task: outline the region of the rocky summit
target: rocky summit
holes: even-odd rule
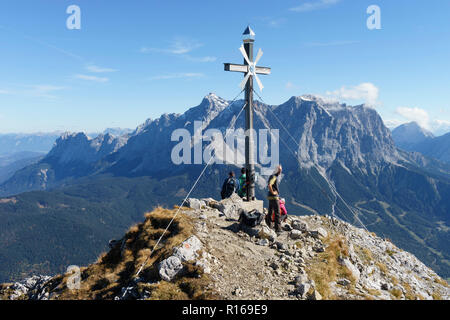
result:
[[[305,300],[338,299],[412,299],[450,299],[450,289],[448,284],[413,255],[398,248],[387,239],[383,239],[332,216],[289,216],[283,225],[283,231],[278,235],[264,223],[256,227],[247,227],[239,223],[239,213],[245,203],[234,194],[230,199],[219,201],[212,199],[188,199],[184,207],[171,210],[159,208],[147,214],[145,221],[132,227],[121,240],[110,241],[111,251],[100,256],[94,264],[79,269],[80,274],[67,273],[52,277],[36,276],[20,282],[0,285],[0,298],[13,300],[108,299],[262,299]],[[79,280],[78,286],[73,286],[75,278]]]
[[[201,170],[191,153],[191,163],[176,164],[172,159],[172,152],[180,141],[172,141],[172,134],[181,127],[192,135],[199,131],[195,124],[202,120],[201,132],[206,135],[207,130],[218,130],[224,134],[232,122],[237,129],[246,127],[243,114],[236,119],[244,104],[243,100],[228,101],[211,93],[204,97],[200,104],[181,114],[165,114],[157,119],[149,119],[129,134],[117,138],[107,133],[92,139],[82,133],[66,134],[56,141],[54,148],[40,160],[22,168],[0,185],[0,215],[4,224],[0,225],[0,233],[7,234],[14,233],[14,238],[0,237],[0,256],[8,257],[0,266],[0,281],[10,281],[39,272],[44,274],[62,272],[67,264],[87,264],[103,250],[104,238],[116,237],[158,204],[169,207],[179,203],[186,196],[188,188],[195,182]],[[280,138],[279,161],[284,167],[280,191],[292,215],[325,214],[334,215],[356,226],[366,226],[369,230],[389,239],[397,246],[412,253],[444,278],[450,278],[450,166],[435,159],[428,158],[417,152],[408,152],[397,147],[389,130],[376,110],[365,105],[351,106],[308,95],[293,97],[279,105],[268,105],[256,100],[254,104],[254,126],[255,130],[278,129]],[[206,170],[191,196],[199,198],[219,195],[223,180],[231,169],[236,172],[241,169],[231,164],[212,163]],[[262,199],[267,193],[268,165],[256,165],[256,196]],[[193,148],[205,153],[210,145],[206,139],[193,139]],[[446,139],[432,150],[437,159],[445,160]],[[37,251],[35,237],[44,238]],[[33,221],[33,228],[29,229],[29,221]],[[112,218],[105,222],[105,215]]]

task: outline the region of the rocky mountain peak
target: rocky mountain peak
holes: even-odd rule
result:
[[[53,300],[64,299],[154,299],[166,298],[177,299],[273,299],[296,300],[347,299],[417,300],[450,299],[450,290],[448,284],[413,255],[398,248],[389,241],[330,216],[289,216],[283,225],[283,233],[277,234],[263,223],[255,227],[247,226],[238,221],[245,204],[235,195],[228,199],[217,201],[213,199],[190,199],[175,218],[175,210],[158,209],[146,215],[145,221],[133,227],[119,240],[110,241],[110,252],[100,257],[96,263],[81,269],[84,277],[80,278],[80,289],[74,290],[67,288],[71,274],[63,274],[52,277],[36,276],[17,283],[0,285],[0,298],[9,299]],[[177,228],[170,229],[162,250],[157,250],[149,261],[145,259],[156,242],[158,231],[173,216]],[[138,278],[133,278],[135,271],[143,266]]]
[[[428,140],[432,140],[435,136],[430,132],[423,128],[416,122],[411,122],[399,126],[392,131],[392,135],[395,142],[399,147],[406,150],[410,150],[414,146],[424,142]]]
[[[97,137],[93,138],[88,137],[85,132],[73,133],[67,132],[57,139],[53,148],[44,159],[43,161],[54,159],[56,161],[61,164],[75,162],[91,163],[99,160],[103,157],[118,150],[120,148],[127,142],[127,136],[116,137],[109,133],[103,134],[99,134]]]

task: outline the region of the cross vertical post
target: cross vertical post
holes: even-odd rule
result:
[[[238,72],[245,73],[244,78],[240,85],[242,90],[245,88],[246,112],[245,129],[246,133],[245,142],[245,163],[247,171],[246,180],[247,178],[247,200],[251,201],[255,200],[255,155],[253,117],[253,80],[255,79],[261,91],[264,88],[257,74],[269,75],[271,73],[271,69],[267,67],[260,67],[256,65],[263,54],[262,50],[260,48],[254,61],[253,58],[253,47],[255,34],[251,28],[247,27],[243,34],[243,40],[244,44],[239,49],[244,58],[244,65],[237,64],[225,63],[224,66],[224,71]]]
[[[247,188],[247,200],[250,201],[255,200],[255,181],[254,158],[254,148],[253,125],[253,76],[251,75],[248,79],[246,86],[245,92],[246,108],[245,130],[246,134],[245,141],[245,159],[247,172],[246,176]],[[250,63],[254,62],[253,61],[253,51],[254,41],[253,37],[245,37],[244,40],[244,48]],[[246,59],[244,59],[244,65],[250,66]],[[244,33],[244,37],[249,30],[249,27]]]

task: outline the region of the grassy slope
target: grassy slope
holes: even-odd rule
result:
[[[205,289],[209,280],[207,275],[203,274],[202,270],[189,263],[185,263],[187,272],[184,277],[169,283],[165,282],[155,283],[159,278],[157,267],[159,262],[171,255],[172,249],[180,244],[194,233],[193,223],[189,217],[183,214],[178,215],[162,239],[164,245],[159,247],[150,257],[151,250],[169,222],[174,215],[175,210],[156,208],[153,212],[146,214],[146,220],[130,228],[123,238],[124,244],[119,243],[108,252],[101,255],[95,263],[81,269],[81,286],[79,290],[71,290],[67,288],[67,282],[71,279],[71,274],[65,274],[59,275],[52,280],[52,292],[56,294],[55,299],[66,300],[114,299],[114,297],[121,294],[121,288],[128,285],[140,267],[145,263],[140,276],[147,280],[143,283],[139,283],[138,289],[141,293],[145,291],[149,299],[210,299],[215,297]]]
[[[139,178],[105,178],[49,192],[31,192],[14,196],[15,202],[0,203],[0,269],[0,282],[21,278],[33,273],[52,274],[64,271],[71,264],[84,265],[94,260],[102,250],[106,248],[109,240],[119,236],[134,223],[141,220],[144,213],[161,204],[178,202],[180,197],[170,195],[165,191],[166,187],[147,177]],[[176,190],[187,184],[184,177],[179,177],[173,181],[169,179],[164,181]]]

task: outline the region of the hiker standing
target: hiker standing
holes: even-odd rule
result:
[[[239,189],[238,194],[241,198],[245,198],[246,196],[247,183],[246,178],[246,168],[242,168],[241,170],[241,174],[239,178]]]
[[[272,227],[272,217],[274,214],[275,229],[276,233],[281,232],[281,217],[280,210],[279,195],[278,182],[278,178],[281,174],[282,170],[282,166],[280,164],[276,169],[275,173],[270,176],[268,182],[268,190],[269,188],[268,194],[269,206],[268,213],[266,217],[266,222],[269,227]]]
[[[221,192],[221,198],[224,199],[231,197],[231,196],[237,189],[237,182],[235,178],[235,174],[232,170],[229,174],[228,178],[224,181]]]

